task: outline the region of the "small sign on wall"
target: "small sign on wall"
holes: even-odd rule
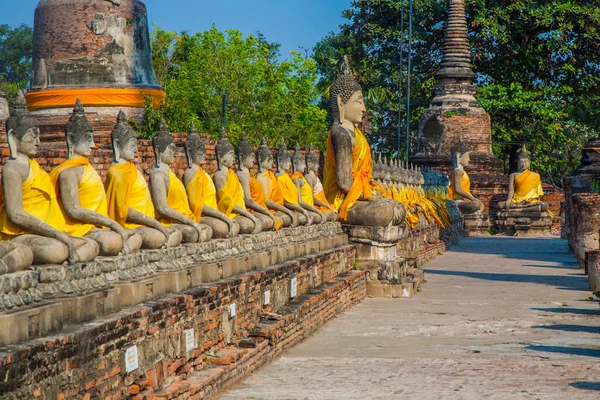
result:
[[[139,365],[138,352],[137,346],[133,346],[129,348],[128,348],[125,353],[125,365],[126,373],[129,373],[137,369],[138,369]]]
[[[185,344],[186,352],[188,352],[192,351],[195,347],[194,329],[189,329],[185,330]]]
[[[270,304],[271,300],[271,294],[270,290],[266,290],[264,293],[264,304],[265,306]]]
[[[315,265],[314,268],[314,277],[318,277],[318,266]]]
[[[236,316],[236,305],[235,303],[231,303],[229,306],[229,314],[230,318],[232,318]]]
[[[291,279],[290,284],[290,298],[295,298],[297,294],[297,278],[295,277]]]

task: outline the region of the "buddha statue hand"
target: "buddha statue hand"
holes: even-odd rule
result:
[[[253,229],[253,234],[260,233],[262,229],[262,225],[260,221],[255,216],[254,218],[253,214],[251,220],[254,222],[255,226],[254,231]]]
[[[291,213],[287,215],[289,215],[291,219],[291,227],[295,227],[299,226],[300,222],[298,218],[294,212],[291,212]]]
[[[198,233],[198,241],[201,242],[202,242],[209,239],[206,239],[206,227],[200,224],[196,223],[193,225],[192,225]]]
[[[130,247],[128,242],[130,237],[135,234],[134,233],[133,231],[128,231],[124,229],[122,229],[118,232],[121,237],[123,242],[122,248],[120,252],[121,255],[125,255],[130,254],[132,253],[132,249]]]
[[[78,247],[75,241],[70,237],[65,234],[61,234],[61,237],[59,237],[59,240],[67,246],[69,251],[69,256],[67,260],[68,264],[72,265],[78,263],[80,259],[77,250]]]

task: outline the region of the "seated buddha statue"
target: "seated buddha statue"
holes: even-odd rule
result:
[[[305,157],[306,169],[304,176],[312,191],[315,206],[323,213],[329,213],[329,220],[334,221],[338,219],[337,212],[329,203],[324,192],[322,182],[318,176],[319,160],[314,150],[314,148],[311,143]]]
[[[404,207],[399,203],[392,200],[385,199],[372,187],[372,171],[373,165],[369,143],[358,127],[362,121],[366,111],[362,90],[360,86],[355,80],[346,57],[345,56],[342,72],[331,86],[330,93],[330,99],[334,123],[328,136],[323,177],[323,183],[325,194],[329,203],[339,212],[339,218],[349,224],[380,226],[399,225],[404,220],[405,214]]]
[[[217,205],[219,210],[230,218],[236,220],[240,227],[239,233],[244,234],[251,234],[260,233],[262,229],[261,221],[251,213],[247,211],[244,196],[244,191],[235,171],[232,169],[235,159],[235,155],[234,148],[227,138],[224,128],[215,149],[217,157],[218,170],[213,174],[213,179],[217,193]]]
[[[108,171],[105,186],[108,202],[108,216],[120,224],[123,228],[134,230],[142,236],[142,249],[157,249],[165,246],[170,247],[177,246],[182,240],[182,233],[175,229],[165,227],[155,219],[155,210],[147,183],[140,171],[135,167],[134,161],[137,151],[137,138],[135,133],[128,123],[126,114],[122,110],[118,116],[118,122],[111,134],[114,157],[114,162]]]
[[[67,234],[76,237],[83,237],[91,239],[98,243],[101,256],[115,256],[120,253],[127,254],[138,251],[142,243],[142,237],[133,231],[125,229],[115,221],[108,217],[107,199],[102,179],[90,163],[88,158],[94,145],[94,131],[92,126],[85,115],[84,108],[78,99],[72,114],[65,127],[68,155],[66,161],[55,168],[50,174],[50,178],[56,190],[58,200],[65,217]]]
[[[6,127],[10,156],[2,170],[2,195],[0,199],[0,239],[11,243],[2,245],[0,254],[4,253],[2,260],[9,272],[23,270],[31,264],[61,264],[67,260],[71,263],[91,261],[99,254],[99,247],[95,241],[83,238],[77,238],[67,235],[64,217],[56,197],[56,192],[49,176],[34,159],[40,144],[38,122],[29,114],[23,94],[19,93],[15,101],[9,117],[6,122]]]
[[[185,186],[173,172],[171,166],[175,161],[175,143],[169,131],[163,118],[158,132],[152,139],[153,149],[155,157],[155,165],[150,176],[150,184],[152,199],[158,219],[163,226],[173,228],[182,233],[182,243],[192,243],[209,240],[212,236],[212,229],[208,226],[197,223],[195,217],[190,208]]]
[[[283,194],[279,185],[277,178],[273,172],[272,167],[274,163],[273,154],[263,137],[261,144],[257,150],[258,168],[257,180],[261,184],[265,197],[265,204],[274,215],[282,221],[284,227],[305,225],[308,221],[304,214],[288,208],[285,205]]]
[[[266,198],[261,185],[251,170],[254,167],[255,159],[254,149],[247,140],[245,134],[242,134],[238,147],[238,166],[237,175],[244,192],[244,200],[247,210],[252,213],[256,218],[260,220],[264,231],[273,230],[278,230],[282,225],[282,221],[277,218],[269,210],[266,204]]]
[[[470,189],[470,179],[464,168],[467,167],[470,161],[469,154],[464,144],[459,140],[451,149],[451,153],[454,169],[451,175],[450,184],[448,191],[449,199],[455,202],[461,214],[472,214],[480,212],[484,210],[484,205],[471,194]]]
[[[497,203],[500,209],[515,211],[522,211],[543,212],[548,210],[548,204],[540,201],[543,195],[544,195],[540,175],[530,170],[531,159],[524,145],[518,157],[518,163],[519,171],[510,175],[509,180],[509,190],[508,199],[504,202]]]
[[[312,188],[307,181],[304,175],[306,171],[306,159],[297,143],[292,159],[293,173],[291,177],[298,190],[299,196],[299,204],[313,215],[315,215],[319,218],[320,222],[332,221],[336,216],[327,209],[325,211],[319,208],[319,206],[327,207],[322,203],[315,199],[313,193]]]
[[[211,177],[204,169],[206,158],[206,151],[204,141],[197,132],[194,124],[192,123],[188,136],[184,145],[188,166],[182,176],[188,198],[190,208],[194,216],[195,221],[211,228],[213,237],[218,239],[233,237],[238,234],[240,228],[238,223],[223,213],[218,209],[215,186]]]
[[[284,199],[284,205],[288,208],[301,213],[305,216],[308,224],[316,224],[321,222],[321,216],[319,212],[313,212],[314,207],[307,208],[307,203],[303,207],[300,191],[292,179],[288,172],[292,167],[292,162],[291,157],[284,139],[281,139],[280,146],[277,152],[277,172],[276,177]]]

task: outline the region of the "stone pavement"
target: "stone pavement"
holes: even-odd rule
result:
[[[567,242],[559,239],[491,238],[469,238],[425,267],[427,282],[414,299],[368,299],[330,322],[306,342],[292,349],[220,397],[222,399],[415,399],[600,399],[600,317],[598,302],[587,301],[587,279],[567,249]]]

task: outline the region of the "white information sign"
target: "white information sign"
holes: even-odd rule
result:
[[[125,361],[126,373],[128,373],[138,369],[139,365],[138,355],[138,351],[137,346],[133,346],[129,348],[128,348],[125,353]]]
[[[315,264],[314,269],[314,277],[318,277],[318,268]]]
[[[229,310],[230,318],[232,318],[236,316],[236,305],[235,303],[231,303],[229,306]]]
[[[290,284],[290,298],[295,298],[297,294],[297,278],[295,277],[291,279]]]
[[[189,329],[185,330],[185,340],[186,352],[190,352],[191,351],[195,348],[194,329]]]
[[[264,304],[265,306],[270,304],[271,300],[271,295],[270,290],[266,290],[264,293]]]

